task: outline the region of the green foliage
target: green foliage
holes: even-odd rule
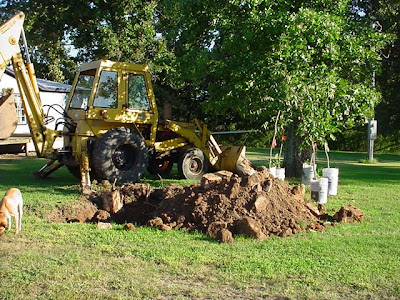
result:
[[[336,140],[330,143],[330,148],[335,150],[352,151],[356,151],[367,150],[367,127],[366,124],[354,127],[348,130],[345,130],[338,134]]]
[[[43,0],[45,1],[33,0],[29,1],[23,0],[4,1],[1,10],[0,17],[4,20],[11,17],[19,11],[23,11],[26,15],[24,26],[25,32],[29,47],[38,77],[61,82],[71,80],[76,66],[75,62],[69,55],[67,49],[63,46],[67,43],[66,30],[67,27],[66,22],[67,17],[65,14],[69,7],[67,3],[54,0]]]
[[[331,148],[336,150],[351,151],[367,150],[367,126],[366,125],[362,126],[358,126],[349,130],[347,130],[339,134],[337,140],[330,144]],[[384,153],[400,153],[400,131],[395,130],[390,134],[378,134],[377,138],[374,142],[374,151]]]
[[[4,10],[1,15],[4,18],[11,15],[20,10],[26,12],[26,20],[25,24],[26,34],[37,70],[38,76],[58,81],[72,80],[76,63],[100,59],[107,59],[144,64],[148,64],[155,75],[168,68],[165,62],[172,56],[166,49],[163,37],[158,35],[155,29],[157,1],[148,1],[142,2],[133,0],[115,1],[90,1],[78,0],[73,2],[50,0],[15,0],[4,3]],[[70,52],[72,50],[77,53]]]
[[[382,71],[377,77],[377,83],[382,94],[383,100],[376,108],[376,118],[379,123],[379,132],[388,137],[395,131],[400,130],[400,107],[398,104],[400,101],[400,29],[400,2],[396,0],[371,0],[369,1],[360,3],[360,5],[364,4],[364,9],[367,17],[371,22],[375,22],[377,30],[393,34],[396,39],[381,52],[382,58]]]
[[[176,82],[182,82],[181,86],[195,86],[204,94],[197,95],[206,110],[213,116],[234,116],[234,122],[239,126],[272,128],[273,118],[280,109],[283,113],[281,126],[297,125],[296,132],[306,143],[312,140],[323,141],[344,128],[353,126],[371,115],[371,109],[381,98],[371,86],[372,69],[379,59],[378,51],[387,44],[388,37],[372,29],[369,25],[351,17],[351,10],[346,1],[334,1],[302,2],[295,7],[284,1],[236,1],[211,3],[207,1],[196,1],[194,5],[187,6],[187,1],[163,1],[165,14],[170,15],[175,14],[174,23],[164,24],[168,45],[175,48],[176,60]]]
[[[70,38],[73,42],[76,48],[79,49],[78,55],[79,59],[86,60],[103,59],[105,58],[113,60],[131,62],[150,65],[153,72],[157,74],[165,67],[159,64],[162,59],[170,54],[166,51],[163,38],[157,35],[155,27],[155,18],[157,3],[156,1],[149,1],[143,2],[132,0],[126,0],[122,1],[80,1],[81,10],[73,9],[74,18],[70,23]]]

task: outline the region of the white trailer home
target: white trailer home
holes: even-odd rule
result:
[[[0,152],[6,152],[11,149],[16,147],[11,144],[16,144],[19,140],[24,146],[26,152],[35,151],[34,145],[30,139],[31,135],[24,111],[17,83],[12,69],[7,68],[0,82],[0,92],[4,89],[8,89],[12,88],[14,92],[15,103],[18,117],[18,123],[16,129],[10,139],[3,141],[1,141]],[[44,113],[48,115],[48,120],[50,121],[47,125],[50,129],[54,129],[57,120],[62,116],[61,114],[65,105],[69,91],[71,86],[67,84],[64,84],[42,79],[37,79]],[[54,144],[54,148],[62,148],[63,144],[62,138],[58,138]]]

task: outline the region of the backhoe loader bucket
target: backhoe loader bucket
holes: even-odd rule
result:
[[[255,171],[250,161],[246,159],[245,154],[246,150],[246,146],[221,146],[222,153],[219,155],[220,164],[219,166],[221,170],[227,170],[235,173],[239,175],[252,175]]]
[[[0,97],[0,140],[6,139],[11,136],[11,135],[15,130],[18,122],[16,110],[14,100],[14,94],[12,90],[11,93]]]

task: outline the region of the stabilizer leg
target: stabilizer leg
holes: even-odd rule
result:
[[[57,160],[50,159],[39,171],[38,171],[33,174],[34,177],[37,178],[41,179],[45,178],[52,173],[57,170],[62,166],[63,166],[63,163],[61,163]]]
[[[81,184],[81,190],[82,194],[90,194],[91,192],[91,184],[90,173],[89,158],[86,152],[87,151],[82,151],[81,164],[80,164]]]

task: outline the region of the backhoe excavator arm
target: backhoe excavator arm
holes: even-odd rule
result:
[[[47,157],[55,160],[56,154],[53,149],[53,145],[56,138],[62,135],[62,132],[51,130],[44,125],[44,116],[36,78],[33,65],[30,61],[23,28],[23,24],[25,16],[24,13],[20,12],[5,23],[0,26],[0,80],[11,60],[12,62],[16,79],[32,136],[36,152],[39,157]],[[25,64],[19,45],[20,38],[22,38],[24,44],[25,52],[27,58]],[[0,122],[7,122],[7,120],[0,120]]]

